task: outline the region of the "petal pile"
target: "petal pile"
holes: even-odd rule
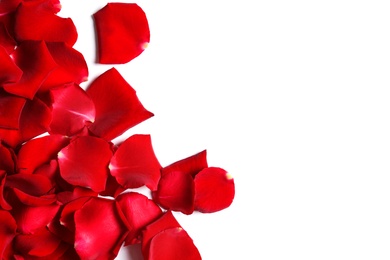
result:
[[[113,66],[93,80],[87,83],[89,70],[83,54],[73,47],[77,40],[78,33],[72,19],[58,16],[61,6],[59,0],[1,0],[0,5],[0,259],[13,259],[108,260],[115,259],[121,247],[137,244],[144,258],[154,260],[201,259],[201,255],[192,239],[175,218],[175,214],[191,214],[195,211],[209,214],[230,207],[235,195],[234,180],[223,168],[208,166],[206,150],[162,167],[154,151],[152,137],[147,134],[134,134],[118,144],[115,139],[134,126],[152,117],[153,113],[147,110],[138,97],[135,90]],[[97,36],[98,62],[104,64],[124,64],[139,56],[150,41],[149,25],[144,11],[135,3],[109,3],[93,15]],[[132,189],[146,187],[150,192],[149,197]]]

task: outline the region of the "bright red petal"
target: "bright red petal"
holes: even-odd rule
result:
[[[17,226],[15,221],[13,217],[8,211],[0,210],[0,259],[3,259],[3,255],[5,250],[12,241],[16,233]]]
[[[56,159],[59,151],[69,143],[69,139],[64,136],[58,135],[48,135],[30,140],[24,144],[19,151],[17,156],[18,158],[18,165],[20,173],[25,173],[29,174],[33,173],[36,169],[44,164],[49,163],[52,159]]]
[[[82,88],[75,84],[71,84],[58,88],[52,89],[51,92],[53,100],[52,118],[52,122],[50,126],[50,133],[56,133],[71,136],[82,130],[87,125],[94,121],[95,117],[95,106],[91,99]]]
[[[109,173],[108,169],[108,165],[112,156],[110,144],[106,141],[96,137],[85,136],[77,138],[59,152],[58,159],[61,177],[71,184],[89,188],[97,192],[104,191],[105,189],[107,178]]]
[[[157,191],[153,191],[153,199],[164,208],[175,211],[179,211],[185,214],[192,214],[194,210],[194,182],[192,176],[189,174],[177,171],[173,171],[165,174],[166,175],[162,176],[159,182]]]
[[[149,255],[149,260],[175,260],[179,259],[194,260],[200,260],[202,259],[200,254],[187,232],[181,228],[170,228],[172,229],[167,229],[159,233],[153,237],[150,244]]]
[[[111,140],[120,135],[130,128],[154,115],[145,109],[139,100],[134,89],[128,84],[115,68],[112,68],[101,75],[96,79],[92,83],[88,88],[87,92],[95,104],[96,112],[96,120],[89,128],[95,135]]]
[[[159,206],[145,196],[141,194],[134,192],[130,192],[119,195],[116,199],[120,209],[123,213],[125,217],[127,222],[130,226],[128,237],[126,239],[125,245],[134,244],[140,242],[139,237],[141,232],[144,227],[152,222],[162,215],[162,211]]]
[[[147,18],[144,12],[137,4],[131,3],[108,3],[106,6],[94,14],[95,25],[97,30],[98,52],[98,62],[105,64],[122,64],[130,61],[141,54],[147,46],[150,40],[150,32]]]
[[[15,129],[13,130],[19,129],[19,123],[22,112],[24,107],[26,103],[26,99],[16,96],[7,93],[0,89],[0,127],[2,128],[11,129]],[[1,136],[0,134],[0,138],[1,140]]]
[[[21,79],[23,72],[16,64],[15,62],[9,55],[4,47],[0,45],[0,86],[3,86],[4,84],[17,82]],[[1,30],[1,25],[0,28]]]
[[[80,209],[75,212],[74,218],[76,226],[75,245],[76,250],[81,259],[103,259],[107,260],[114,259],[117,255],[127,233],[127,229],[120,217],[116,207],[115,201],[101,198],[92,198]]]
[[[233,201],[235,194],[235,189],[234,180],[229,173],[228,173],[223,169],[215,167],[210,167],[203,170],[197,174],[194,180],[195,184],[195,210],[205,213],[210,213],[222,210],[230,206]]]
[[[209,167],[208,166],[207,161],[207,154],[206,150],[204,150],[196,154],[171,164],[167,166],[162,169],[162,175],[163,175],[170,172],[177,171],[190,174],[191,176],[195,177],[195,175],[205,168]]]
[[[160,178],[160,172],[161,166],[156,157],[153,150],[150,135],[133,135],[121,143],[111,160],[109,168],[110,168],[111,175],[115,177],[119,184],[126,188],[137,188],[145,185],[152,190],[156,190],[158,182]]]

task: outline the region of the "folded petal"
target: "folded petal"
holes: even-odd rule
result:
[[[221,168],[215,167],[210,167],[203,170],[196,175],[194,180],[195,186],[195,210],[205,213],[210,213],[222,210],[230,206],[233,201],[235,194],[235,189],[234,180],[231,175]]]
[[[161,166],[154,153],[151,141],[150,135],[133,135],[121,143],[111,160],[109,168],[110,168],[111,175],[115,177],[119,184],[126,188],[137,188],[145,185],[152,190],[156,190],[158,182],[160,178],[160,172]]]
[[[13,189],[14,188],[18,189],[30,195],[35,196],[40,196],[48,194],[53,188],[52,184],[48,177],[42,175],[34,174],[15,174],[6,176],[5,188]]]
[[[162,215],[162,211],[158,205],[151,200],[145,196],[136,192],[129,192],[119,195],[116,199],[120,209],[123,213],[127,222],[129,225],[129,233],[127,237],[125,242],[125,246],[132,244],[139,243],[140,241],[139,237],[143,228],[158,218]]]
[[[39,196],[40,197],[30,195],[18,189],[15,188],[11,190],[13,193],[20,202],[25,205],[30,206],[37,206],[35,207],[50,205],[56,202],[57,201],[56,196],[55,194],[51,194]]]
[[[105,189],[107,178],[109,174],[108,165],[111,159],[112,155],[110,144],[105,140],[95,137],[83,136],[77,138],[59,152],[58,157],[61,177],[71,184],[89,188],[97,192],[104,191]]]
[[[137,4],[131,3],[109,3],[93,15],[97,32],[98,52],[98,62],[105,64],[122,64],[130,61],[141,54],[147,46],[150,40],[150,32],[147,18],[143,10]]]
[[[177,171],[172,171],[162,176],[160,180],[158,185],[158,189],[152,193],[154,200],[160,205],[164,208],[174,211],[179,211],[183,213],[188,215],[193,213],[194,209],[194,182],[192,177],[190,174]]]
[[[14,238],[16,234],[17,225],[13,217],[8,211],[0,210],[0,259],[6,259],[2,257],[6,249],[10,244]]]
[[[17,158],[16,160],[16,155],[13,149],[10,148],[5,145],[0,141],[0,171],[4,170],[6,172],[9,174],[11,174],[15,173],[16,169],[16,164]]]
[[[75,243],[75,248],[81,259],[105,259],[110,260],[116,257],[127,233],[127,229],[121,219],[117,210],[115,201],[101,198],[92,198],[80,209],[75,212],[74,218],[76,226]]]
[[[108,140],[111,140],[120,135],[130,128],[154,115],[145,109],[139,100],[134,89],[128,84],[115,68],[112,68],[101,75],[93,81],[91,85],[87,88],[87,92],[94,102],[96,110],[96,118],[94,123],[89,128],[92,133]]]
[[[0,87],[4,84],[17,82],[21,79],[23,72],[17,65],[15,62],[9,55],[4,47],[0,45]],[[1,32],[2,24],[0,24],[0,34],[1,36]]]
[[[69,84],[51,90],[51,94],[53,99],[52,120],[50,127],[50,133],[53,134],[53,133],[71,136],[82,130],[87,125],[94,121],[95,117],[95,106],[91,99],[82,88],[75,84]]]
[[[26,99],[6,93],[6,92],[0,89],[0,128],[12,129],[15,130],[19,129],[20,118],[24,107],[26,103]],[[0,137],[1,139],[1,134]]]
[[[12,208],[6,200],[4,196],[4,189],[6,178],[6,172],[4,170],[0,170],[0,208],[6,210],[11,210]]]
[[[173,163],[167,166],[162,169],[162,175],[163,175],[170,172],[177,171],[190,174],[191,176],[195,177],[195,175],[205,168],[209,167],[208,166],[207,161],[207,154],[206,150],[203,150],[203,151]]]

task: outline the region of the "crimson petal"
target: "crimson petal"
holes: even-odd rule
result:
[[[16,65],[14,61],[9,55],[4,47],[0,45],[0,86],[4,85],[2,84],[13,83],[18,82],[21,78],[23,73],[21,69]],[[1,30],[1,25],[0,28]]]
[[[9,174],[11,174],[15,173],[16,167],[16,155],[13,149],[11,149],[0,142],[0,171],[3,170]]]
[[[109,174],[108,165],[112,156],[111,145],[106,141],[97,137],[85,136],[77,138],[59,152],[58,159],[60,169],[60,173],[63,179],[67,181],[68,183],[89,188],[97,192],[104,191],[105,189],[107,178]]]
[[[15,188],[20,190],[30,195],[35,196],[41,196],[47,194],[53,188],[50,180],[46,176],[35,174],[15,174],[13,175],[8,175],[6,179],[5,187],[10,189]]]
[[[150,40],[150,32],[147,18],[144,12],[137,4],[131,3],[108,3],[107,5],[94,14],[95,25],[97,30],[98,52],[98,62],[105,64],[122,64],[130,61],[141,54],[147,46]]]
[[[145,196],[141,194],[134,192],[129,192],[119,195],[116,199],[120,209],[123,213],[130,227],[128,235],[125,242],[125,246],[130,244],[134,244],[140,242],[139,237],[141,232],[144,227],[152,222],[162,215],[162,211],[159,206]]]
[[[19,123],[22,111],[26,103],[26,99],[17,96],[11,95],[7,93],[0,89],[0,127],[3,128],[12,129],[16,130],[19,129]],[[1,139],[1,134],[0,137]]]
[[[120,135],[130,128],[154,115],[145,109],[137,97],[136,92],[125,80],[115,68],[112,68],[104,73],[94,80],[87,90],[87,92],[95,104],[96,110],[96,120],[89,128],[91,132],[98,136],[111,140]]]
[[[8,54],[11,54],[14,50],[17,44],[13,37],[9,34],[8,30],[5,25],[4,23],[0,22],[0,46],[2,46]]]
[[[13,217],[8,211],[0,210],[0,259],[6,259],[3,256],[4,252],[8,246],[12,241],[16,234],[17,225]]]
[[[203,169],[208,167],[207,160],[207,154],[206,150],[201,151],[201,152],[178,161],[167,166],[162,169],[162,175],[163,175],[170,172],[177,171],[190,174],[193,177]]]
[[[205,213],[210,213],[222,210],[230,206],[233,201],[235,193],[235,189],[234,180],[231,175],[221,168],[215,167],[210,167],[203,170],[197,174],[194,180],[195,186],[195,210]]]
[[[75,212],[74,218],[76,226],[75,243],[75,248],[81,259],[101,259],[107,260],[114,259],[117,255],[127,233],[127,229],[121,219],[117,210],[115,201],[101,198],[92,198],[80,209]]]
[[[6,179],[6,172],[2,170],[0,170],[0,207],[5,210],[11,210],[12,208],[5,199],[4,196],[4,187]]]
[[[111,160],[109,167],[112,176],[114,176],[119,184],[126,188],[137,188],[145,185],[152,190],[156,190],[158,182],[160,178],[160,172],[161,166],[154,153],[151,141],[150,135],[133,135],[121,143]]]

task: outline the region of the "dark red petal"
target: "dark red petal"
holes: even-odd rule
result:
[[[68,83],[72,83],[79,84],[87,80],[89,75],[87,64],[82,54],[73,48],[69,46],[62,42],[48,42],[47,45],[48,49],[58,66],[48,77],[43,84],[39,91],[46,91],[51,88],[60,85]]]
[[[21,69],[17,66],[15,62],[9,55],[4,47],[0,45],[0,86],[4,85],[2,84],[13,83],[18,82],[21,78],[23,73]],[[1,30],[1,25],[0,28]]]
[[[230,206],[233,201],[235,194],[235,189],[234,180],[230,174],[223,169],[215,167],[210,167],[203,170],[197,174],[194,180],[195,184],[195,210],[205,213],[210,213],[222,210]]]
[[[5,210],[11,210],[12,208],[5,199],[4,196],[4,187],[6,179],[6,172],[2,170],[0,170],[0,207]]]
[[[50,133],[56,133],[71,136],[82,130],[86,125],[94,121],[95,117],[95,106],[91,99],[82,88],[75,84],[70,84],[57,88],[51,90],[53,101],[52,118],[52,122],[50,126]]]
[[[0,142],[0,171],[3,170],[9,174],[11,174],[15,173],[16,167],[16,156],[14,150],[6,146]]]
[[[22,0],[4,0],[0,1],[0,16],[4,14],[6,14],[15,11],[18,6]]]
[[[20,118],[24,107],[26,102],[26,99],[9,94],[0,89],[0,127],[3,128],[12,129],[16,130],[19,129]],[[1,139],[1,134],[0,137]]]
[[[101,198],[92,198],[80,209],[75,212],[74,218],[76,226],[75,243],[75,248],[81,259],[114,259],[117,255],[127,233],[127,229],[120,217],[117,210],[115,201]]]
[[[91,197],[86,196],[84,197],[80,197],[73,200],[64,205],[63,210],[62,208],[61,214],[59,219],[62,226],[66,227],[69,230],[73,232],[75,231],[74,213],[78,210],[82,208],[83,206]]]
[[[13,217],[8,211],[0,210],[0,259],[6,259],[3,256],[4,252],[15,236],[17,227],[16,223]]]
[[[98,136],[111,140],[120,135],[130,128],[154,115],[145,109],[139,100],[134,89],[128,84],[115,68],[112,68],[104,73],[94,80],[87,90],[87,92],[95,104],[96,112],[96,120],[89,128],[91,132]]]
[[[8,175],[6,178],[5,188],[9,188],[10,189],[15,188],[20,190],[30,195],[35,196],[39,196],[46,195],[53,188],[50,180],[46,176],[35,174],[16,174],[12,175]]]
[[[174,260],[178,259],[195,260],[200,260],[202,259],[200,254],[187,232],[181,228],[171,228],[163,231],[154,236],[151,241],[149,251],[149,260]]]
[[[204,150],[196,154],[171,164],[167,166],[162,169],[162,175],[163,175],[170,172],[177,171],[190,174],[191,176],[195,177],[195,175],[205,168],[209,167],[208,166],[207,161],[207,154],[206,150]]]
[[[145,196],[141,194],[134,192],[130,192],[119,195],[116,199],[120,209],[123,213],[130,227],[129,232],[124,245],[134,244],[140,242],[139,237],[141,232],[144,227],[152,222],[162,215],[162,211],[159,206]]]
[[[18,41],[33,40],[42,40],[50,42],[64,42],[71,46],[73,46],[77,39],[77,31],[73,22],[70,18],[63,18],[58,16],[53,13],[43,10],[36,5],[21,3],[16,12],[15,31],[16,37]]]
[[[131,3],[109,3],[93,15],[97,32],[98,50],[98,62],[105,64],[122,64],[130,61],[141,54],[147,46],[150,40],[150,32],[147,18],[144,12],[137,4]]]
[[[8,54],[11,54],[14,50],[16,46],[17,43],[9,33],[4,23],[0,22],[0,46],[2,46]],[[0,81],[1,83],[1,79]]]
[[[97,192],[104,191],[105,189],[107,178],[109,174],[108,167],[112,154],[110,144],[106,141],[96,137],[85,136],[77,138],[59,152],[58,159],[61,177],[71,184],[89,188]]]
[[[48,76],[57,66],[46,46],[46,44],[42,41],[25,41],[20,44],[13,54],[16,65],[23,71],[23,75],[19,81],[15,83],[11,83],[3,84],[3,88],[9,93],[31,99],[35,96],[35,94],[41,86],[43,82]]]
[[[20,119],[19,130],[7,129],[0,129],[0,140],[2,139],[5,143],[12,147],[16,147],[26,141],[30,140],[30,139],[46,132],[47,132],[49,125],[51,121],[51,112],[47,105],[38,99],[31,100],[27,101],[23,109]]]
[[[110,174],[108,177],[105,190],[99,193],[99,195],[106,196],[116,197],[122,192],[126,190],[126,188],[125,188],[119,184],[115,178]]]
[[[161,177],[158,187],[157,191],[153,191],[153,199],[165,209],[169,209],[175,211],[179,211],[187,215],[193,213],[194,209],[194,182],[192,176],[189,174],[177,171],[167,173]]]
[[[110,168],[111,175],[115,177],[119,184],[126,188],[137,188],[145,185],[152,190],[156,190],[158,182],[160,178],[160,172],[161,166],[154,153],[151,141],[150,135],[133,135],[121,143],[111,160],[109,168]]]
[[[45,195],[38,197],[30,195],[18,189],[14,188],[12,191],[19,201],[23,204],[29,206],[44,206],[52,204],[57,201],[56,196],[55,194],[51,194]]]
[[[44,164],[48,163],[52,160],[57,158],[58,152],[69,143],[69,139],[64,136],[58,135],[49,135],[41,137],[30,140],[23,144],[17,155],[18,161],[19,172],[29,174],[33,173],[36,169]]]

